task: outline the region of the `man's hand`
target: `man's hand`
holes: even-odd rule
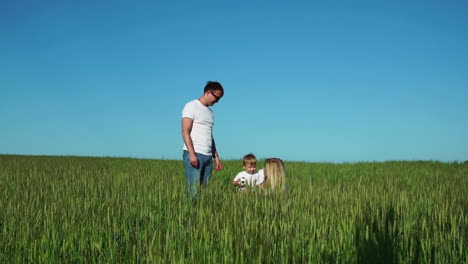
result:
[[[196,154],[190,154],[190,163],[194,168],[198,168],[198,160]]]
[[[220,171],[222,168],[222,164],[220,160],[218,155],[216,155],[214,160],[215,162],[215,168],[213,168],[217,171]]]

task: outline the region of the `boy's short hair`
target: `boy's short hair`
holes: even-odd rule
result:
[[[257,161],[255,155],[251,153],[246,155],[243,158],[243,164],[244,166],[248,164],[256,164]]]

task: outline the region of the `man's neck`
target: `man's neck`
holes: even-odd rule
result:
[[[206,107],[208,107],[209,106],[207,101],[205,100],[204,96],[202,96],[197,100],[201,101],[199,102]]]

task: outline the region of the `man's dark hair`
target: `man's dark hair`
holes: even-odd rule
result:
[[[221,96],[225,95],[224,94],[224,90],[222,86],[219,82],[213,81],[208,81],[204,89],[205,94],[208,91],[217,91],[215,90],[221,91]]]

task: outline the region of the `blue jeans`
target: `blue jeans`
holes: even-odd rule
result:
[[[188,151],[184,150],[183,153],[183,160],[185,169],[186,181],[186,193],[187,197],[191,198],[195,198],[198,193],[200,185],[207,185],[211,177],[213,164],[211,156],[202,154],[196,153],[198,161],[198,168],[193,167],[190,163],[190,157]]]

